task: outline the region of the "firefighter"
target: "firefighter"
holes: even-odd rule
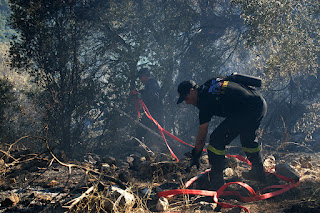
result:
[[[151,75],[149,69],[145,68],[141,68],[139,71],[137,76],[139,79],[144,85],[144,89],[140,90],[139,92],[143,101],[144,102],[153,118],[157,120],[160,125],[162,125],[163,121],[163,112],[162,114],[163,107],[162,100],[160,97],[160,93],[161,89],[157,81]],[[146,115],[142,115],[141,120],[140,122],[146,126],[156,131],[157,127]],[[146,136],[147,132],[147,130],[139,126],[136,130],[136,137],[140,139],[141,140]]]
[[[261,182],[265,181],[265,173],[260,154],[260,146],[257,140],[257,130],[260,124],[261,120],[266,114],[267,106],[265,100],[257,90],[250,86],[221,78],[212,78],[200,86],[191,80],[181,82],[178,87],[179,98],[177,104],[184,102],[196,106],[199,110],[199,126],[194,149],[192,151],[192,157],[188,168],[190,168],[195,165],[199,168],[199,159],[206,141],[209,123],[213,115],[226,118],[213,130],[210,136],[209,144],[207,148],[208,152],[209,161],[211,165],[211,170],[209,174],[210,180],[209,189],[216,190],[225,184],[223,176],[223,171],[225,167],[225,147],[232,142],[233,139],[240,135],[240,139],[243,151],[252,164],[252,168],[249,172],[251,177]]]

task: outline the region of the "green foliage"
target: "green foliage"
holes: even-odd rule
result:
[[[100,86],[97,80],[96,71],[94,65],[88,68],[91,56],[86,56],[85,48],[91,44],[85,43],[92,33],[95,26],[95,21],[93,14],[98,16],[100,11],[103,7],[102,1],[93,1],[89,3],[80,3],[76,1],[61,2],[59,1],[26,1],[10,0],[12,13],[11,24],[18,33],[20,37],[15,39],[10,49],[11,63],[12,67],[21,68],[29,72],[39,86],[42,87],[42,91],[36,99],[44,112],[44,116],[49,127],[49,132],[52,139],[57,142],[64,148],[69,151],[72,146],[72,137],[77,137],[72,130],[72,126],[82,125],[82,118],[96,103],[99,99]]]
[[[268,102],[269,108],[267,116],[266,129],[275,136],[276,134],[283,135],[284,129],[290,133],[304,133],[309,135],[317,130],[317,126],[314,122],[306,121],[312,118],[312,114],[317,112],[315,106],[317,102],[320,92],[318,85],[319,79],[319,47],[320,27],[319,11],[320,5],[319,1],[309,0],[284,0],[280,1],[274,0],[267,1],[263,0],[248,1],[242,0],[231,0],[232,4],[238,7],[241,12],[241,17],[246,27],[245,36],[246,45],[254,52],[253,62],[258,70],[264,74],[264,89]]]
[[[305,139],[306,141],[314,139],[313,138],[313,134],[319,130],[320,126],[320,103],[314,103],[309,105],[307,110],[300,119],[295,126],[294,131],[298,133],[302,132],[306,135]]]
[[[9,56],[8,57],[9,43],[0,43],[0,79],[6,82],[10,86],[10,90],[7,94],[11,95],[10,101],[3,111],[3,116],[1,120],[1,145],[10,143],[23,136],[28,135],[42,135],[42,131],[44,130],[42,120],[42,115],[38,109],[39,107],[32,101],[36,94],[38,89],[35,85],[30,82],[30,76],[26,73],[18,73],[16,69],[11,69],[8,62]],[[37,144],[32,144],[32,150],[39,150],[40,146]],[[28,140],[24,141],[24,145],[26,145]],[[29,94],[34,94],[30,96]]]
[[[13,30],[9,27],[7,23],[8,21],[9,15],[10,17],[10,12],[7,0],[0,0],[0,42],[10,41],[10,37],[13,33]]]
[[[13,101],[14,100],[14,96],[12,91],[13,85],[7,79],[1,78],[0,81],[0,95],[1,99],[0,106],[0,115],[1,121],[3,121],[4,113],[5,109],[9,107],[10,107],[10,105]]]
[[[280,1],[274,0],[268,1],[260,0],[252,1],[232,0],[233,3],[240,6],[241,11],[241,16],[245,24],[248,26],[246,36],[247,43],[250,47],[254,47],[260,63],[258,67],[265,72],[265,76],[270,80],[284,77],[288,79],[293,76],[302,75],[315,75],[319,66],[318,60],[319,50],[319,38],[320,34],[319,11],[320,4],[319,1],[307,0],[286,0]]]
[[[14,94],[12,90],[13,89],[13,85],[8,79],[4,78],[0,78],[0,136],[1,142],[8,134],[4,127],[9,120],[8,116],[6,116],[6,112],[12,105],[15,100],[15,98]]]

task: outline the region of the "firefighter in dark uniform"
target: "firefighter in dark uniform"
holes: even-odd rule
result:
[[[137,76],[144,85],[144,89],[140,90],[139,92],[143,101],[144,102],[153,118],[158,121],[158,122],[161,126],[163,122],[163,112],[162,114],[163,108],[162,100],[160,97],[160,87],[157,81],[151,75],[148,69],[146,68],[141,68],[139,71]],[[151,129],[155,131],[158,129],[156,125],[144,114],[143,113],[140,122]],[[136,137],[142,140],[142,138],[146,136],[147,132],[147,130],[139,126],[136,130]]]
[[[196,106],[199,110],[199,119],[200,123],[196,140],[195,147],[192,151],[192,158],[189,167],[195,165],[199,168],[199,160],[202,151],[205,144],[208,131],[209,122],[214,115],[225,118],[217,128],[211,133],[208,147],[207,147],[209,159],[211,166],[211,172],[209,173],[210,181],[210,190],[218,190],[225,182],[223,176],[223,171],[225,167],[225,147],[234,139],[239,135],[243,150],[252,164],[252,168],[249,174],[258,181],[265,181],[265,174],[260,154],[260,146],[257,140],[256,132],[260,124],[261,120],[266,115],[267,106],[263,97],[252,87],[219,78],[213,78],[204,83],[203,85],[199,86],[192,80],[182,82],[178,87],[179,98],[177,104],[184,102]]]

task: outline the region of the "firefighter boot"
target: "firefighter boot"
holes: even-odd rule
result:
[[[212,153],[214,152],[209,151],[208,153],[209,157],[209,161],[211,165],[211,170],[209,174],[210,181],[208,186],[208,190],[212,190],[215,191],[225,184],[224,178],[223,175],[223,171],[225,167],[225,156],[223,155],[219,155]]]
[[[252,164],[252,169],[248,172],[242,174],[242,176],[246,179],[260,181],[258,182],[265,183],[266,181],[266,176],[263,164],[261,159],[260,152],[256,152],[254,153],[246,153],[248,159]]]

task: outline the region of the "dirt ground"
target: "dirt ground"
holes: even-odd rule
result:
[[[206,154],[202,155],[200,172],[194,167],[189,174],[185,170],[188,159],[181,159],[177,163],[169,154],[147,152],[142,146],[128,147],[108,156],[102,156],[90,153],[84,156],[80,161],[70,161],[62,152],[54,155],[47,151],[40,154],[24,149],[2,150],[2,157],[0,161],[1,176],[0,183],[0,212],[162,212],[224,212],[233,213],[245,211],[238,208],[222,209],[213,202],[212,197],[207,197],[195,195],[178,195],[167,199],[159,198],[156,193],[167,190],[184,188],[184,184],[190,179],[209,167],[208,160]],[[312,148],[303,148],[289,142],[281,147],[266,146],[264,152],[265,166],[268,170],[278,164],[287,164],[300,175],[300,182],[298,186],[284,193],[268,199],[250,202],[244,202],[233,196],[220,197],[218,201],[246,207],[251,212],[263,212],[268,213],[283,212],[288,213],[299,212],[320,212],[320,154]],[[263,184],[251,180],[247,180],[242,177],[242,173],[249,170],[249,165],[233,158],[227,161],[225,173],[226,182],[240,181],[248,184],[256,191],[269,185],[288,184],[273,175],[269,176],[268,182]],[[243,187],[234,186],[227,190],[237,191],[244,196],[250,195]],[[231,155],[241,153],[238,147],[229,147],[228,151]],[[197,182],[189,187],[194,188]]]

